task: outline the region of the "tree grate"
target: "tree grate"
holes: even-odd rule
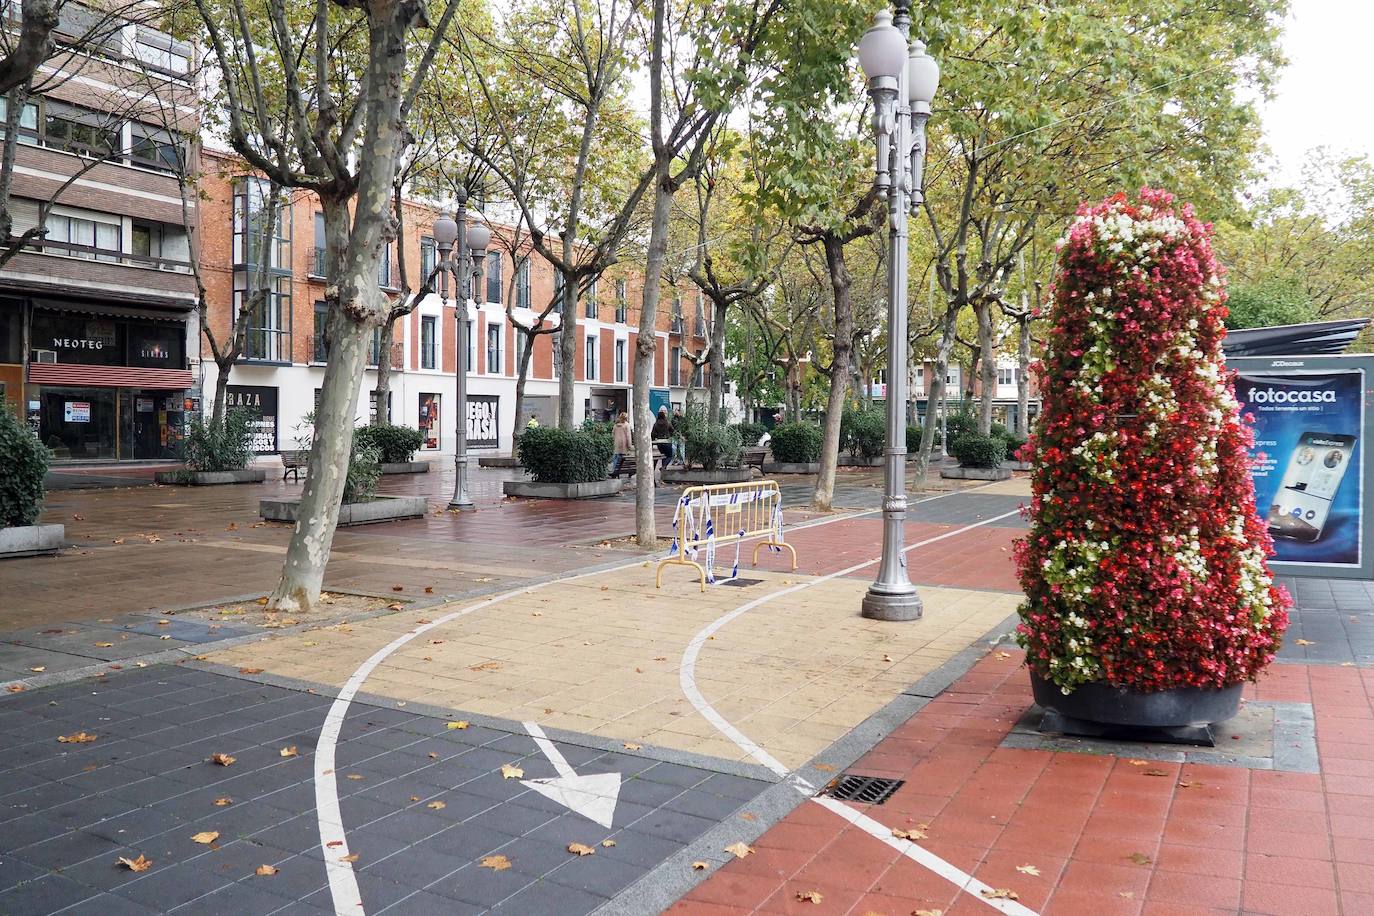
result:
[[[876,805],[883,804],[904,784],[904,780],[847,774],[841,774],[827,786],[823,793],[840,800]]]

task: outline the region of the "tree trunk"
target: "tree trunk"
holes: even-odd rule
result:
[[[1026,314],[1018,319],[1019,341],[1018,345],[1017,412],[1017,434],[1022,437],[1028,436],[1029,430],[1029,366],[1031,359],[1031,339],[1030,315]]]
[[[576,313],[577,299],[577,277],[565,274],[562,293],[562,309],[560,329],[559,351],[556,355],[560,362],[558,424],[561,429],[570,430],[577,428],[578,422],[575,418],[575,361],[579,331],[578,317]],[[567,261],[571,263],[571,253]]]
[[[919,451],[915,459],[915,480],[917,488],[924,489],[936,432],[938,406],[943,398],[946,385],[946,377],[949,360],[956,339],[959,308],[947,304],[942,324],[940,341],[927,388],[927,406]]]
[[[518,443],[526,422],[524,415],[525,392],[529,366],[532,358],[532,351],[537,338],[533,335],[528,335],[517,328],[517,340],[523,337],[525,344],[519,356],[515,390],[514,415],[514,421],[512,441],[512,455],[518,455]]]
[[[227,355],[223,358],[216,358],[217,370],[216,381],[212,406],[211,427],[216,429],[222,422],[226,413],[227,389],[231,370],[237,359],[239,353],[235,352],[231,355]]]
[[[391,355],[394,342],[396,319],[385,321],[381,328],[380,335],[376,382],[374,393],[376,408],[376,423],[391,423],[389,407],[390,396]]]
[[[711,375],[710,384],[710,400],[708,406],[708,422],[713,425],[723,422],[724,405],[723,407],[725,373],[724,351],[725,347],[727,302],[713,302],[713,321],[711,331],[711,346],[709,362]]]
[[[820,460],[820,471],[813,496],[813,508],[818,511],[829,511],[832,505],[838,457],[841,421],[849,387],[850,359],[853,337],[853,319],[850,295],[851,280],[844,257],[844,243],[836,236],[827,234],[823,241],[828,275],[831,282],[833,298],[833,337],[830,382]]]
[[[997,361],[994,349],[992,303],[985,301],[975,307],[975,315],[977,319],[981,394],[978,424],[979,433],[984,436],[990,435],[993,418],[993,406],[997,389]]]
[[[633,393],[633,434],[636,456],[636,521],[637,543],[640,547],[652,548],[657,546],[654,494],[655,484],[653,468],[651,429],[653,422],[649,400],[651,380],[649,370],[655,351],[655,324],[662,277],[667,254],[669,223],[673,194],[667,174],[670,163],[660,164],[660,173],[654,185],[654,196],[636,351]]]

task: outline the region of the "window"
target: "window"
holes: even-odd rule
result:
[[[19,140],[20,144],[35,145],[38,141],[38,106],[36,102],[27,102],[21,112],[18,126]],[[8,123],[8,99],[0,95],[0,137],[4,136],[4,125]]]
[[[627,323],[628,317],[626,282],[624,279],[617,279],[615,285],[615,297],[616,301],[615,316],[615,322],[622,324]]]
[[[959,385],[959,367],[947,367],[945,377],[945,386],[956,387]]]
[[[381,328],[374,328],[370,338],[367,357],[367,366],[376,366],[380,365],[381,351]]]
[[[555,269],[554,278],[554,301],[553,312],[561,315],[563,311],[563,302],[565,283],[563,274]]]
[[[691,375],[691,387],[701,388],[705,387],[704,364],[694,364]]]
[[[182,163],[182,148],[180,142],[169,132],[136,122],[131,124],[131,143],[128,159],[133,164],[161,171],[172,172],[180,172]]]
[[[249,268],[265,263],[275,272],[289,274],[291,270],[291,215],[289,199],[283,194],[273,224],[272,238],[264,240],[269,207],[270,183],[254,177],[245,177],[237,180],[234,187],[233,238],[233,263],[239,267]]]
[[[562,362],[561,357],[563,336],[561,332],[555,332],[552,336],[552,377],[557,380],[561,375]]]
[[[121,149],[120,127],[110,116],[88,109],[44,98],[43,104],[44,124],[43,130],[46,146],[80,154],[101,157],[107,156]]]
[[[318,363],[323,363],[327,361],[328,350],[326,333],[328,316],[328,307],[326,302],[317,300],[314,304],[314,324],[311,342],[311,362]]]
[[[594,380],[598,378],[597,367],[597,337],[593,335],[586,336],[585,359],[585,376],[587,380]]]
[[[490,324],[486,326],[487,344],[486,357],[488,374],[499,374],[501,370],[501,338],[503,326],[499,324]]]
[[[78,217],[49,213],[45,225],[48,230],[43,242],[52,248],[52,253],[63,254],[85,259],[114,262],[120,260],[121,244],[121,228],[119,224]]]
[[[997,386],[1011,386],[1016,384],[1017,374],[1017,368],[1008,366],[999,366],[997,369]]]
[[[701,294],[698,292],[696,307],[695,328],[694,332],[696,337],[705,337],[707,333],[704,306]]]
[[[495,250],[487,252],[486,263],[486,290],[485,301],[491,303],[499,303],[503,302],[502,287],[502,266],[501,253]]]
[[[597,281],[592,281],[586,294],[585,311],[585,316],[590,319],[598,319]]]
[[[393,392],[388,391],[386,409],[384,418],[379,418],[378,411],[377,391],[375,389],[368,392],[369,396],[369,421],[371,424],[384,423],[389,424],[391,420],[391,410],[392,396]]]
[[[626,356],[627,340],[620,339],[615,341],[615,365],[614,370],[616,382],[624,382],[626,377]]]
[[[244,359],[286,363],[291,363],[291,279],[289,275],[277,275],[268,279],[268,288],[265,297],[251,308],[244,355]],[[247,285],[251,275],[244,271],[235,271],[233,301],[235,319],[252,298]]]
[[[138,27],[133,48],[133,57],[149,68],[166,74],[179,76],[186,75],[189,70],[189,48],[165,35],[150,29]]]
[[[328,273],[327,266],[325,220],[323,213],[317,211],[314,215],[314,244],[308,269],[309,275],[317,277],[326,277]]]
[[[683,331],[683,317],[681,296],[675,292],[673,297],[672,308],[672,321],[670,333],[682,335]]]
[[[437,264],[437,246],[432,238],[425,237],[420,239],[420,284],[424,286],[432,282],[435,268]]]
[[[517,270],[516,285],[516,306],[522,308],[530,309],[530,263],[527,257],[521,261]]]
[[[378,280],[379,286],[386,288],[393,288],[393,280],[394,266],[392,260],[392,245],[389,243],[383,247],[378,267]]]
[[[421,316],[420,351],[420,361],[422,369],[436,369],[437,318],[433,316]]]
[[[681,373],[682,349],[679,345],[671,348],[670,377],[670,385],[675,386],[681,386]]]

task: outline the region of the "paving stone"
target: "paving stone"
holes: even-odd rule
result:
[[[43,874],[48,870],[24,861],[12,853],[2,853],[0,857],[0,891],[8,889],[19,883],[29,881]]]
[[[113,861],[122,848],[120,844],[100,836],[82,831],[73,831],[53,838],[19,848],[15,851],[26,861],[49,869],[65,867],[98,856],[104,856]]]
[[[0,911],[9,916],[46,916],[90,898],[95,894],[93,890],[61,875],[47,874],[40,877],[14,886],[0,894]]]
[[[135,902],[169,911],[180,905],[210,893],[231,883],[222,877],[214,875],[190,862],[178,862],[167,868],[141,875],[139,879],[119,888],[115,893]]]
[[[529,886],[517,894],[505,900],[494,908],[492,912],[516,914],[557,913],[569,916],[591,912],[605,902],[606,898],[550,881],[539,881]]]
[[[467,916],[484,912],[484,908],[476,905],[468,904],[424,891],[418,891],[379,912],[387,916],[431,916],[441,913],[445,916]]]

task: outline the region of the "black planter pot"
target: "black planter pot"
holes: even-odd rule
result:
[[[1042,708],[1076,720],[1128,727],[1167,728],[1212,724],[1231,718],[1238,713],[1243,685],[1239,684],[1223,688],[1187,687],[1148,693],[1096,683],[1080,685],[1066,696],[1057,685],[1043,679],[1031,670],[1030,676],[1034,700]]]

